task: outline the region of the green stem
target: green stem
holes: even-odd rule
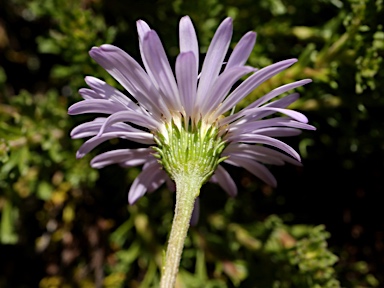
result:
[[[160,285],[161,288],[171,288],[175,286],[176,279],[186,236],[190,225],[190,221],[196,198],[199,194],[202,185],[200,179],[195,179],[198,177],[184,176],[175,178],[176,186],[176,200],[175,213],[173,221],[165,258]]]

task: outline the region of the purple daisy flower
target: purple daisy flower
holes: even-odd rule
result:
[[[265,81],[294,64],[296,59],[284,60],[258,70],[245,64],[254,46],[257,33],[249,32],[243,36],[223,66],[232,35],[232,18],[226,18],[218,28],[209,47],[199,75],[199,49],[195,30],[189,16],[181,18],[179,29],[180,53],[176,60],[175,77],[157,33],[140,19],[137,23],[141,56],[145,69],[123,50],[111,45],[104,45],[90,49],[90,56],[114,77],[129,93],[128,97],[102,80],[89,76],[84,79],[90,88],[85,88],[78,90],[84,99],[69,108],[69,114],[99,113],[108,115],[83,124],[74,128],[71,133],[72,138],[80,138],[91,137],[80,148],[76,154],[79,159],[103,142],[113,138],[121,138],[144,144],[144,148],[112,150],[96,156],[91,162],[92,167],[99,168],[112,164],[118,164],[124,167],[143,165],[142,172],[134,181],[130,189],[128,199],[131,205],[147,192],[152,192],[165,182],[171,187],[177,171],[172,170],[172,163],[178,163],[183,159],[203,153],[204,157],[194,162],[207,164],[210,168],[201,172],[202,182],[209,181],[219,184],[230,196],[235,196],[237,191],[236,185],[230,175],[220,163],[224,162],[235,166],[244,168],[271,186],[276,186],[276,179],[263,164],[281,165],[287,162],[300,166],[300,157],[294,149],[280,140],[273,138],[299,135],[301,129],[315,130],[304,115],[286,107],[299,98],[297,92],[275,100],[277,96],[310,82],[308,78],[276,88],[237,113],[227,116],[229,111],[240,101]],[[232,91],[234,84],[246,75],[250,76]],[[207,155],[216,159],[212,163],[208,163]],[[174,149],[178,158],[171,161]],[[274,118],[268,117],[275,113],[282,115]],[[202,141],[197,144],[193,141],[198,138]],[[182,169],[190,169],[187,163]],[[183,130],[187,136],[181,136]]]

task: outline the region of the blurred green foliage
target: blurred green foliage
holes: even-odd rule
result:
[[[159,34],[173,63],[178,52],[177,25],[181,16],[190,15],[196,27],[202,55],[206,50],[215,30],[225,16],[234,17],[234,45],[246,31],[258,31],[258,42],[248,62],[258,68],[286,58],[298,57],[299,61],[295,66],[265,83],[240,104],[238,110],[271,89],[283,84],[307,77],[314,79],[314,83],[301,89],[302,97],[292,108],[306,111],[317,128],[317,132],[303,135],[297,145],[309,165],[319,166],[319,160],[337,157],[340,169],[350,170],[364,164],[364,159],[372,159],[377,163],[373,170],[382,165],[384,143],[382,116],[384,87],[382,66],[384,51],[383,0],[323,0],[319,1],[249,0],[199,0],[195,1],[169,0],[120,1],[114,0],[9,0],[0,2],[0,226],[1,258],[0,287],[157,287],[162,256],[172,218],[173,195],[164,188],[141,199],[135,206],[127,207],[126,190],[140,170],[136,168],[126,171],[118,167],[108,167],[100,171],[89,168],[91,155],[77,161],[74,154],[83,141],[70,139],[69,130],[87,117],[67,117],[67,107],[80,98],[76,91],[85,85],[83,78],[87,75],[99,77],[121,89],[112,78],[91,60],[87,52],[91,47],[113,42],[139,60],[135,20],[145,19]],[[329,250],[327,242],[330,236],[323,226],[315,223],[297,224],[288,206],[280,216],[272,215],[280,211],[284,198],[244,172],[233,171],[241,192],[236,199],[229,199],[216,187],[207,184],[202,191],[200,223],[189,232],[182,261],[177,287],[378,287],[380,272],[373,273],[365,261],[351,256],[347,248],[338,246]],[[103,146],[98,150],[133,144],[115,140]],[[300,176],[301,170],[294,170],[294,181],[305,181]],[[302,204],[313,208],[317,203],[313,200]],[[314,183],[304,187],[310,191],[319,183]],[[283,183],[279,191],[288,192]],[[327,207],[321,207],[325,215]]]

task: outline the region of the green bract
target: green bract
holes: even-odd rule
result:
[[[196,125],[190,121],[184,121],[184,119],[177,120],[173,119],[171,123],[165,123],[162,132],[155,136],[155,140],[159,147],[153,147],[158,153],[155,155],[173,180],[183,176],[192,177],[202,185],[207,181],[214,172],[218,164],[228,157],[220,157],[221,153],[225,147],[225,143],[220,135],[219,128],[214,125],[207,125],[201,119]]]

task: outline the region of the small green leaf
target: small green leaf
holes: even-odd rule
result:
[[[16,232],[15,231],[15,226],[18,216],[18,210],[17,208],[12,206],[11,202],[9,200],[5,199],[3,203],[0,226],[0,242],[4,244],[16,244],[18,240],[18,236]]]

